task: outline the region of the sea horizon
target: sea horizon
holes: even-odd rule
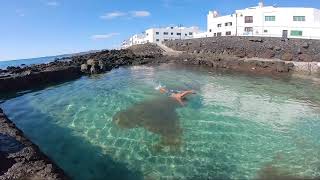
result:
[[[62,58],[69,57],[76,55],[80,55],[89,53],[102,51],[107,49],[102,49],[100,50],[92,50],[81,52],[71,53],[67,54],[53,55],[44,56],[28,58],[15,59],[7,60],[0,60],[0,69],[5,69],[10,66],[19,67],[17,66],[27,65],[25,66],[37,64],[48,63],[53,61],[58,58]]]
[[[57,55],[55,56],[46,56],[42,57],[28,58],[23,59],[7,60],[0,60],[0,69],[5,69],[10,66],[12,66],[16,67],[26,65],[26,66],[35,64],[48,63],[53,61],[58,58],[61,58],[70,56],[72,55]]]

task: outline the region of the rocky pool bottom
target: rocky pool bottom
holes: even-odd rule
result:
[[[38,91],[29,93],[4,101],[1,106],[12,121],[46,154],[51,158],[73,179],[193,179],[251,179],[272,176],[316,178],[320,176],[320,100],[319,85],[305,80],[274,79],[267,77],[212,72],[206,69],[174,66],[164,64],[160,66],[137,66],[115,69],[108,73],[89,77],[82,77],[81,79]],[[154,89],[160,84],[174,90],[194,89],[197,94],[189,96],[185,106],[166,107],[165,102],[159,99],[167,98]],[[117,122],[128,119],[135,123],[123,126]],[[166,128],[170,130],[170,136],[166,136]],[[119,112],[124,112],[125,116],[117,116]],[[165,117],[165,123],[161,123],[161,117]],[[167,122],[168,118],[175,123]]]

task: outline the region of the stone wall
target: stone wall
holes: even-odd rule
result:
[[[251,58],[255,57],[269,59],[280,59],[286,61],[294,61],[309,62],[313,61],[320,62],[320,40],[289,39],[274,38],[258,37],[213,37],[211,38],[207,38],[184,40],[180,40],[170,41],[166,42],[166,46],[179,51],[183,51],[194,54],[206,54],[217,55],[234,56],[240,58]]]
[[[102,73],[109,71],[114,68],[117,68],[121,66],[132,65],[138,65],[150,63],[154,63],[161,59],[162,55],[161,47],[150,44],[139,46],[126,50],[108,50],[76,56],[71,57],[62,61],[57,60],[47,64],[42,64],[23,67],[9,67],[4,70],[0,69],[0,93],[5,93],[28,90],[66,81],[77,79],[83,75],[88,75]]]
[[[39,150],[39,148],[30,141],[24,136],[23,132],[16,127],[14,123],[9,120],[0,108],[0,180],[41,180],[62,180],[69,179],[60,168],[45,155]]]

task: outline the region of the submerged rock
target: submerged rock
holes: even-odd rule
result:
[[[160,143],[157,145],[158,147],[167,146],[172,147],[176,149],[180,147],[181,143],[182,129],[181,129],[178,115],[176,112],[176,108],[180,107],[179,103],[173,99],[168,97],[161,97],[136,104],[132,106],[127,109],[117,112],[113,118],[113,122],[121,128],[129,129],[134,128],[144,128],[149,131],[154,133],[160,135],[161,139]]]

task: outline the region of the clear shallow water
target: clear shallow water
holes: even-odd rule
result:
[[[285,172],[292,176],[313,177],[320,177],[320,99],[319,86],[306,81],[296,80],[276,80],[265,77],[254,77],[239,75],[213,73],[206,70],[179,68],[164,65],[159,67],[141,67],[121,68],[100,76],[90,77],[84,77],[78,80],[43,90],[26,94],[16,98],[8,100],[1,105],[12,120],[47,154],[74,179],[137,179],[193,179],[197,178],[242,179],[251,179],[259,177],[261,171],[271,166],[278,171]],[[160,135],[152,132],[145,128],[126,129],[118,127],[112,120],[113,116],[118,112],[134,106],[138,103],[142,103],[162,96],[154,89],[159,83],[173,89],[193,89],[198,93],[189,97],[186,106],[175,109],[178,116],[179,125],[182,130],[181,139],[181,144],[176,148],[165,147],[161,149],[154,148],[160,141]]]

